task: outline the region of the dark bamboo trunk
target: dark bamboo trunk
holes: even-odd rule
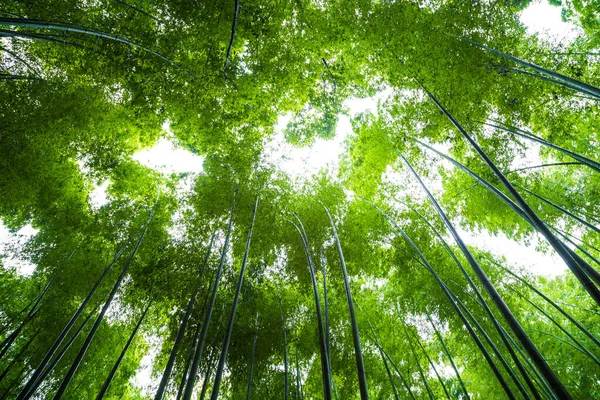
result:
[[[168,361],[162,376],[159,386],[155,395],[155,400],[162,400],[162,399],[167,388],[177,355],[180,344],[184,336],[188,321],[192,311],[199,291],[199,287],[202,277],[207,266],[216,234],[218,225],[217,223],[212,233],[198,278],[197,282],[190,298],[183,318],[181,323]]]
[[[220,262],[218,267],[213,285],[209,302],[208,302],[205,316],[198,342],[186,384],[183,396],[183,400],[190,400],[192,395],[205,343],[211,319],[213,314],[216,298],[225,261],[231,232],[233,223],[233,219],[235,207],[235,200],[237,189],[235,189],[233,197],[228,226],[221,254]]]
[[[347,303],[350,316],[355,354],[361,399],[366,400],[369,398],[367,384],[366,375],[362,353],[358,325],[356,319],[349,279],[341,245],[334,222],[328,209],[323,203],[322,205],[326,212],[332,228],[341,265],[344,281]]]
[[[537,348],[528,336],[512,312],[501,297],[494,286],[462,240],[452,224],[433,196],[422,181],[420,177],[403,155],[402,157],[426,193],[431,202],[458,245],[494,303],[514,333],[545,378],[550,384],[556,394],[560,397],[566,399],[570,399],[571,397],[554,372],[547,363]]]
[[[229,317],[223,343],[222,348],[215,375],[215,379],[211,396],[211,400],[217,400],[219,393],[220,385],[231,338],[235,316],[243,283],[244,275],[247,263],[251,242],[252,235],[258,204],[258,197],[257,197],[254,205],[251,222],[246,243],[245,251],[243,257],[231,311]]]
[[[34,372],[20,392],[17,397],[17,400],[25,400],[30,398],[34,393],[36,389],[33,387],[39,379],[43,371],[46,367],[48,363],[60,346],[80,315],[91,299],[110,271],[112,267],[118,260],[130,241],[127,241],[118,251],[113,259],[105,269],[98,280],[67,323],[51,347],[46,353],[42,360],[36,368]]]
[[[128,340],[125,346],[119,356],[110,372],[105,381],[99,393],[96,398],[96,400],[102,400],[107,391],[109,386],[117,371],[119,366],[128,350],[136,335],[150,307],[152,302],[150,301],[137,323]]]
[[[149,225],[154,215],[154,209],[150,214],[150,215],[130,256],[117,280],[113,286],[109,295],[85,340],[83,345],[80,350],[66,375],[63,379],[59,388],[54,396],[54,400],[60,400],[78,368],[95,335],[103,320],[105,315],[113,300],[123,280],[127,274],[137,252],[147,231]]]
[[[297,230],[301,238],[307,259],[313,290],[314,299],[317,317],[317,321],[319,336],[319,340],[321,361],[324,397],[325,400],[331,400],[331,389],[330,366],[328,361],[321,309],[317,283],[313,264],[307,239],[298,225],[292,221],[288,220]],[[296,216],[297,221],[301,224],[301,220]]]

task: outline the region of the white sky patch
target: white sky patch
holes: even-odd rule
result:
[[[352,133],[352,129],[349,118],[340,114],[336,129],[335,138],[328,140],[316,138],[312,145],[303,147],[298,147],[286,142],[283,131],[289,120],[289,116],[281,116],[278,121],[273,137],[264,145],[264,154],[267,162],[273,165],[293,179],[304,178],[308,178],[319,172],[323,168],[335,173],[337,170],[339,157],[345,149],[344,141]]]
[[[264,150],[266,161],[275,166],[293,179],[304,178],[309,178],[323,169],[328,170],[332,175],[336,175],[340,156],[346,149],[345,140],[353,133],[350,118],[361,112],[376,112],[378,103],[388,98],[393,92],[391,88],[386,88],[373,97],[359,99],[355,98],[346,100],[343,105],[349,112],[349,116],[340,115],[336,128],[335,137],[331,139],[316,138],[310,146],[298,147],[286,142],[283,132],[291,117],[290,115],[283,115],[279,117],[275,130],[275,134],[265,143]]]
[[[150,397],[153,397],[159,385],[159,380],[152,379],[152,371],[155,360],[159,353],[162,340],[160,336],[156,335],[145,336],[145,338],[151,349],[141,358],[140,366],[136,372],[135,376],[131,380],[132,384],[140,389],[143,395]]]
[[[145,166],[166,174],[191,172],[192,173],[201,173],[203,170],[203,157],[177,146],[173,141],[174,136],[170,128],[170,121],[166,120],[162,126],[163,130],[167,133],[167,138],[162,138],[151,148],[142,150],[134,154],[132,158]]]
[[[103,206],[109,202],[107,191],[110,184],[111,184],[110,180],[106,180],[100,184],[95,187],[90,193],[89,199],[91,207],[96,210]]]
[[[182,148],[175,146],[173,142],[162,137],[152,148],[142,150],[134,154],[132,158],[145,166],[166,174],[192,172],[199,173],[203,171],[203,158],[188,151]]]
[[[533,2],[521,13],[520,20],[527,28],[527,32],[532,35],[536,34],[541,38],[553,43],[566,42],[571,42],[577,37],[583,33],[581,29],[573,24],[563,21],[561,17],[561,7],[550,5],[547,0]]]
[[[565,263],[555,252],[550,251],[546,254],[537,251],[536,248],[540,240],[545,240],[539,238],[537,234],[532,237],[530,246],[528,246],[508,238],[500,232],[496,237],[485,231],[477,232],[470,232],[457,228],[458,233],[467,245],[474,246],[482,250],[486,250],[494,254],[504,256],[510,265],[515,265],[519,267],[523,267],[530,272],[534,274],[549,277],[554,277],[563,273],[567,268]]]
[[[8,269],[15,268],[19,274],[28,276],[32,274],[35,269],[35,265],[27,260],[19,257],[19,249],[30,239],[37,234],[39,230],[34,228],[29,224],[12,234],[7,227],[0,221],[0,255],[5,256],[2,260],[3,266]]]

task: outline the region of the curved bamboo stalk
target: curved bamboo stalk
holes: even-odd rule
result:
[[[27,350],[31,343],[33,342],[40,332],[39,328],[27,341],[21,348],[17,354],[12,358],[10,362],[2,372],[0,375],[0,382],[2,382],[16,362],[22,360],[22,356]]]
[[[425,256],[403,229],[399,227],[397,223],[386,213],[374,204],[362,199],[380,212],[379,213],[387,219],[390,223],[406,240],[415,251],[421,260],[423,265],[432,275],[434,279],[443,292],[453,308],[463,323],[465,327],[489,365],[498,381],[505,392],[510,399],[516,399],[510,388],[507,384],[481,340],[473,329],[462,311],[458,306],[454,299],[454,295],[437,274]]]
[[[409,334],[406,325],[402,324],[404,329],[406,338],[408,343],[419,374],[428,394],[430,400],[435,400],[435,396],[434,396],[425,376],[422,368],[420,364]]]
[[[452,399],[446,387],[433,362],[429,356],[427,352],[417,334],[415,337],[417,343],[426,357],[437,378],[443,389],[445,394],[448,399]]]
[[[450,157],[442,153],[422,142],[415,140],[415,141],[449,161],[454,165],[468,174],[489,190],[533,227],[538,232],[546,237],[543,231],[550,232],[552,238],[547,241],[553,240],[556,245],[564,250],[565,254],[569,255],[574,260],[578,267],[583,270],[583,276],[576,275],[580,281],[591,280],[600,286],[600,272],[596,271],[593,267],[565,245],[549,231],[544,221],[539,220],[540,224],[536,223],[529,213],[526,212],[522,207],[518,205],[507,196],[494,186],[474,172],[462,164]],[[600,293],[593,283],[588,292],[594,293],[596,292]],[[561,255],[564,261],[566,259]],[[569,268],[572,267],[568,264]]]
[[[472,322],[483,337],[513,381],[518,388],[521,393],[525,398],[529,399],[530,397],[514,371],[508,363],[493,341],[489,336],[485,330],[477,320],[460,299],[455,295],[455,300],[462,309],[463,311]]]
[[[283,342],[284,364],[284,400],[288,400],[289,390],[289,382],[288,384],[289,371],[287,349],[286,323],[285,314],[283,310],[282,302],[280,297],[279,302],[281,314],[282,322]],[[217,399],[212,399],[215,400]]]
[[[51,347],[46,353],[44,357],[37,367],[32,375],[17,396],[17,400],[25,400],[30,398],[34,393],[36,389],[33,387],[40,378],[40,376],[50,360],[62,343],[68,333],[75,323],[77,319],[81,314],[113,266],[120,257],[129,243],[128,239],[117,252],[113,259],[104,270],[102,274],[91,290],[67,323]]]
[[[253,342],[249,372],[247,387],[246,396],[246,400],[250,400],[251,391],[253,375],[254,364],[256,351],[257,341],[258,335],[257,337],[257,332],[255,331]],[[255,325],[255,329],[259,328],[258,327],[258,315],[259,317],[258,311],[256,315]]]
[[[458,39],[469,43],[518,64],[525,67],[530,68],[538,72],[546,75],[560,82],[563,86],[575,89],[585,94],[588,94],[600,99],[600,89],[594,86],[545,68],[530,62],[526,61],[492,48],[488,46],[466,38],[464,37],[459,37]]]
[[[330,365],[328,361],[326,347],[322,316],[318,288],[313,263],[309,248],[308,241],[303,232],[297,224],[290,220],[286,220],[294,226],[301,238],[305,252],[312,283],[316,312],[319,336],[319,339],[321,362],[324,396],[325,400],[331,400],[331,378]],[[296,214],[295,217],[300,225],[302,223]]]
[[[501,130],[514,135],[520,137],[533,141],[556,150],[582,163],[597,172],[600,172],[600,163],[571,151],[564,148],[535,135],[533,133],[525,131],[516,127],[505,127],[500,125],[485,123],[485,125]],[[501,122],[492,120],[498,124]]]
[[[190,352],[187,358],[185,366],[184,366],[182,375],[176,398],[176,400],[180,400],[184,390],[186,381],[187,381],[187,376],[189,372],[193,358],[194,353],[194,349],[196,345],[199,336],[201,325],[200,323],[197,323],[192,339],[191,346],[188,347]]]
[[[427,94],[430,98],[447,117],[485,162],[508,191],[515,201],[527,215],[536,228],[565,262],[584,288],[599,306],[600,304],[600,290],[594,284],[584,270],[584,268],[568,249],[548,228],[518,192],[487,155],[459,123],[449,112],[429,91],[425,90]],[[568,394],[566,390],[558,378],[547,365],[541,366],[543,374],[556,390],[564,395]]]
[[[396,373],[400,378],[405,388],[409,394],[412,400],[416,400],[416,398],[410,387],[410,386],[404,377],[399,370],[397,366],[391,358],[385,351],[381,346],[381,350],[388,360],[393,367]]]
[[[440,333],[435,324],[427,312],[426,316],[429,322],[432,326],[439,341],[443,349],[444,353],[447,357],[460,384],[462,390],[468,400],[471,398],[467,391],[465,385],[450,353]]]
[[[240,5],[239,0],[235,0],[234,9],[234,14],[231,31],[231,35],[229,43],[227,48],[225,60],[223,68],[223,73],[227,79],[226,70],[227,66],[228,66],[233,45],[235,38],[236,28],[239,12]]]
[[[325,264],[325,260],[323,254],[323,250],[321,247],[320,252],[320,258],[321,270],[323,278],[323,282],[324,314],[325,343],[326,350],[328,363],[331,367],[331,358],[330,339],[329,316],[329,304],[328,300],[327,279],[326,269]],[[330,375],[331,381],[331,385],[335,393],[335,388],[332,374]],[[337,399],[337,392],[336,397]]]
[[[73,343],[90,320],[96,310],[95,309],[90,312],[86,318],[79,327],[75,331],[67,341],[63,347],[56,355],[52,361],[46,365],[46,366],[39,377],[34,384],[32,388],[32,393],[42,384],[45,379],[53,370],[58,363],[63,357],[70,348]]]
[[[526,280],[508,269],[502,266],[492,259],[487,259],[492,263],[506,272],[527,286],[530,290],[534,291],[537,295],[541,297],[564,316],[572,323],[582,332],[598,346],[600,347],[600,340],[597,338],[590,332],[578,322],[568,313],[564,309],[559,306],[553,301],[541,292]]]
[[[381,345],[378,340],[372,325],[371,325],[370,320],[368,323],[373,336],[372,339],[379,351],[380,355],[385,367],[388,378],[392,387],[395,400],[399,400],[399,394],[396,385],[395,385],[391,371],[389,367],[388,361],[386,356]]]
[[[538,392],[530,378],[527,372],[514,351],[504,332],[501,325],[487,304],[479,289],[475,284],[458,258],[441,234],[434,225],[417,210],[410,206],[406,203],[401,201],[401,203],[405,205],[419,216],[433,231],[455,263],[456,263],[467,282],[477,297],[480,304],[484,309],[498,333],[505,347],[513,360],[525,382],[530,389],[532,393],[537,400],[542,400]]]
[[[296,380],[296,400],[300,400],[302,397],[301,393],[302,391],[300,383],[300,373],[298,359],[298,349],[296,344],[295,349],[295,362],[296,372],[295,376]]]
[[[565,334],[576,346],[578,350],[590,358],[600,367],[600,360],[593,354],[580,342],[558,322],[548,313],[539,306],[524,296],[519,292],[509,286],[509,290],[511,290],[541,313]]]
[[[79,27],[71,24],[59,23],[54,23],[45,21],[17,18],[0,18],[0,25],[4,26],[33,28],[42,29],[57,30],[67,32],[74,32],[110,40],[128,45],[153,55],[165,61],[183,71],[194,80],[194,76],[189,71],[165,56],[146,47],[123,38],[95,30]]]
[[[600,233],[600,229],[592,224],[591,224],[580,217],[571,212],[565,208],[555,203],[550,200],[531,191],[521,186],[515,184],[514,186],[519,188],[523,190],[536,198],[549,205],[553,208],[559,211],[568,216],[592,230],[597,233]]]
[[[551,166],[555,166],[576,165],[581,165],[584,163],[578,162],[557,162],[553,163],[547,163],[536,165],[525,167],[519,168],[512,170],[506,172],[505,175],[507,175],[521,171],[534,169],[543,168]]]
[[[363,358],[358,327],[356,319],[349,279],[341,245],[334,222],[328,209],[325,205],[321,203],[322,207],[325,209],[331,225],[341,265],[343,275],[347,301],[350,316],[356,361],[360,392],[362,400],[367,400],[369,397]]]

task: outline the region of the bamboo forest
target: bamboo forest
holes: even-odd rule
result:
[[[0,399],[184,399],[336,399],[600,399],[600,1],[591,0],[5,0],[0,2]],[[536,10],[550,10],[566,35],[533,29],[524,16],[543,22],[546,14]]]

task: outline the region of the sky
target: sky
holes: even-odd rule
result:
[[[337,172],[338,159],[345,149],[344,141],[352,132],[349,116],[341,115],[336,130],[336,136],[331,140],[318,139],[309,147],[297,148],[285,142],[283,130],[290,116],[281,116],[276,127],[276,133],[270,141],[265,144],[266,158],[293,179],[307,179],[324,167],[333,173]],[[525,267],[533,273],[551,276],[561,273],[566,268],[558,256],[544,255],[535,250],[537,238],[528,247],[509,239],[502,235],[494,237],[484,232],[474,233],[461,230],[461,234],[467,243],[505,256],[511,262]],[[142,164],[165,174],[189,172],[198,174],[202,172],[203,158],[177,146],[170,131],[168,120],[163,126],[167,136],[159,140],[153,147],[137,152],[133,158]],[[520,18],[530,34],[537,34],[539,38],[555,43],[572,41],[581,31],[571,24],[562,21],[560,7],[551,6],[545,1],[536,1],[521,13]],[[6,267],[16,267],[20,273],[29,275],[33,272],[34,266],[10,252],[9,248],[13,245],[23,243],[37,232],[29,225],[12,234],[0,221],[0,254],[7,253],[4,263]],[[390,90],[385,90],[372,98],[348,100],[344,105],[348,108],[350,117],[365,111],[376,111],[378,101],[383,100],[391,94]],[[90,202],[95,209],[110,200],[106,193],[111,181],[98,182],[90,197]],[[182,190],[190,190],[192,185],[186,184]],[[194,180],[188,179],[188,183]]]

